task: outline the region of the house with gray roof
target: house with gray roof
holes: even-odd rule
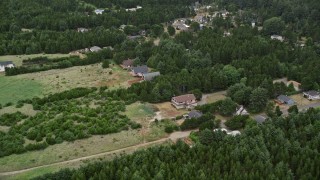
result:
[[[102,9],[98,9],[94,10],[94,13],[98,15],[99,14],[101,14],[106,10]]]
[[[285,95],[281,95],[277,97],[277,102],[281,104],[294,105],[295,103],[295,101],[287,96]]]
[[[0,61],[0,72],[4,72],[5,70],[5,68],[11,68],[15,67],[15,66],[12,61]]]
[[[254,120],[259,124],[261,124],[265,122],[267,118],[261,115],[256,115],[258,116],[254,116]]]
[[[311,101],[314,100],[319,100],[320,98],[320,93],[317,91],[312,90],[310,91],[303,92],[303,96],[306,98]]]
[[[132,75],[135,76],[142,77],[144,73],[145,74],[148,73],[148,67],[145,65],[141,65],[143,66],[137,66],[132,68]]]
[[[150,81],[154,79],[155,77],[160,76],[160,72],[150,72],[152,73],[147,73],[143,74],[142,78],[144,79],[142,80],[149,81]]]
[[[196,118],[196,119],[202,117],[203,116],[203,112],[202,114],[201,112],[196,110],[193,110],[191,111],[187,114],[183,116],[187,119]]]
[[[90,51],[93,52],[97,52],[101,50],[101,48],[97,46],[94,46],[90,48]]]

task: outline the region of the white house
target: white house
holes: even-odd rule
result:
[[[134,12],[139,9],[142,9],[142,6],[136,6],[136,8],[130,8],[126,9],[127,13],[129,10],[130,12]]]
[[[11,68],[15,67],[15,66],[12,61],[4,61],[0,62],[0,72],[4,72],[5,70],[5,68]]]
[[[93,12],[95,12],[95,14],[99,15],[97,14],[101,14],[106,10],[101,9],[97,9]]]
[[[303,92],[303,96],[310,100],[310,101],[313,100],[319,100],[320,98],[320,93],[316,91],[312,90],[311,91]]]
[[[237,109],[236,110],[236,115],[249,115],[249,114],[246,109],[242,106],[241,106]]]
[[[284,37],[279,35],[271,35],[271,39],[274,40],[278,40],[282,42],[284,41]]]
[[[90,48],[90,51],[93,52],[97,52],[103,49],[101,49],[101,48],[97,46],[94,46]]]

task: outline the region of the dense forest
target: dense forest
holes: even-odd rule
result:
[[[241,135],[234,136],[230,136],[220,131],[214,132],[207,129],[200,131],[196,136],[198,143],[191,147],[182,142],[172,145],[155,147],[139,151],[131,155],[126,155],[118,157],[111,161],[103,162],[99,162],[87,165],[77,170],[70,170],[66,169],[54,174],[49,174],[34,179],[40,180],[76,179],[187,179],[262,179],[308,179],[319,179],[320,157],[319,150],[320,112],[312,109],[305,113],[293,114],[285,118],[281,117],[270,119],[263,125],[252,125],[245,128]]]

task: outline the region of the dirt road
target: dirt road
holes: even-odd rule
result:
[[[1,178],[1,177],[13,175],[29,171],[34,170],[39,168],[48,167],[56,165],[61,165],[73,162],[81,161],[90,159],[94,158],[98,158],[98,157],[112,154],[124,152],[130,150],[136,150],[139,148],[144,147],[155,144],[161,144],[167,141],[175,141],[182,138],[187,137],[188,137],[191,132],[192,131],[185,131],[181,132],[175,132],[171,134],[170,135],[169,137],[160,139],[155,141],[145,143],[132,146],[116,150],[112,151],[105,152],[92,155],[74,159],[66,161],[59,162],[46,165],[38,166],[30,168],[19,170],[15,171],[7,172],[0,173],[0,180]]]

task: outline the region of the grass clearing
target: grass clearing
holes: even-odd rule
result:
[[[44,54],[39,54],[23,55],[12,55],[0,56],[0,61],[13,61],[13,63],[17,66],[21,66],[22,64],[22,60],[30,58],[41,57],[41,56],[51,58],[49,59],[55,58],[68,57],[71,55],[67,54],[46,54],[42,53]]]
[[[38,112],[34,110],[33,111],[33,106],[30,104],[24,104],[24,106],[20,108],[17,108],[13,106],[5,107],[1,109],[0,110],[0,115],[2,115],[6,113],[13,114],[11,113],[15,113],[19,111],[24,114],[29,116],[33,116]]]
[[[320,102],[319,100],[316,100],[310,101],[306,98],[304,98],[302,94],[296,94],[288,97],[292,98],[296,103],[296,104],[298,107],[310,105],[315,103]]]
[[[218,92],[204,95],[204,97],[206,101],[206,103],[212,103],[216,102],[220,100],[222,100],[226,98],[226,94],[225,96],[226,92],[224,91],[220,91],[222,92]]]
[[[15,76],[8,76],[0,75],[0,90],[1,94],[0,99],[0,103],[4,105],[5,103],[12,102],[14,103],[20,100],[31,98],[38,96],[40,97],[48,94],[60,92],[78,87],[96,87],[107,86],[113,89],[121,87],[129,87],[129,81],[135,80],[136,78],[131,76],[127,71],[121,69],[119,66],[115,65],[110,68],[106,69],[102,68],[101,64],[96,64],[92,65],[82,66],[77,66],[65,69],[58,69],[52,70],[19,75]],[[111,70],[113,72],[110,74]]]
[[[129,131],[123,131],[119,133],[112,134],[106,135],[93,136],[87,139],[77,140],[73,142],[65,142],[61,144],[50,146],[44,150],[27,152],[22,154],[16,154],[0,158],[0,172],[4,172],[17,170],[54,163],[73,159],[86,156],[118,149],[142,143],[142,138],[139,132],[135,130],[131,130]]]
[[[142,119],[150,119],[155,115],[153,107],[151,104],[147,103],[136,102],[136,103],[131,104],[126,107],[126,110],[125,115],[127,115],[130,119],[141,123]]]
[[[155,108],[161,112],[161,116],[162,118],[160,119],[167,119],[176,118],[174,117],[179,116],[187,113],[188,111],[184,109],[181,109],[179,110],[175,108],[171,105],[171,102],[165,102],[163,103],[154,104],[152,105],[156,107]]]
[[[3,105],[9,102],[13,102],[14,103],[18,101],[19,100],[25,99],[32,98],[36,96],[40,96],[42,94],[43,90],[43,86],[38,82],[31,79],[15,76],[9,76],[11,77],[5,76],[0,76],[0,93],[1,91],[0,99],[0,103]]]
[[[128,149],[119,153],[108,154],[106,155],[102,155],[97,158],[93,158],[89,160],[80,161],[74,162],[70,162],[63,164],[57,165],[53,165],[48,167],[44,167],[29,171],[14,175],[4,177],[0,177],[0,179],[9,180],[10,180],[31,179],[45,174],[48,173],[53,173],[65,168],[75,169],[80,167],[80,166],[84,165],[98,161],[102,161],[106,160],[108,161],[113,159],[117,156],[119,156],[122,154],[130,154],[138,150],[139,150],[159,145],[161,143],[154,143],[156,144],[152,144],[142,147],[132,148],[128,148]],[[161,145],[169,145],[169,142],[162,142]]]
[[[92,64],[94,65],[81,66],[77,66],[65,69],[58,69],[27,74],[18,75],[19,78],[29,79],[33,79],[34,81],[38,82],[44,86],[44,95],[60,92],[74,88],[79,87],[96,87],[107,86],[111,88],[125,87],[129,87],[128,81],[135,79],[126,71],[115,65],[111,68],[103,69],[101,64]],[[111,70],[113,72],[110,74]]]

